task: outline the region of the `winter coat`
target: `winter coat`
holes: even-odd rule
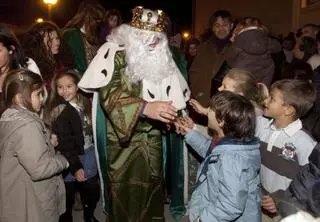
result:
[[[210,93],[212,80],[216,75],[219,71],[222,65],[226,59],[229,49],[230,44],[226,44],[222,51],[218,52],[216,43],[215,43],[214,39],[209,39],[208,41],[204,42],[199,46],[199,50],[197,55],[194,59],[189,71],[189,76],[190,86],[193,97],[197,100],[204,106],[208,106],[211,97]]]
[[[252,73],[256,77],[258,81],[263,83],[268,86],[270,86],[274,75],[275,67],[271,54],[281,51],[281,45],[277,41],[270,38],[264,31],[256,29],[248,30],[241,33],[236,37],[235,41],[231,47],[230,52],[227,59],[228,65],[232,68],[237,68],[244,69]]]
[[[63,98],[59,97],[59,105],[55,108],[53,113],[55,117],[52,123],[52,131],[58,138],[58,145],[56,148],[56,150],[66,157],[70,164],[70,167],[64,173],[64,178],[65,182],[72,182],[76,181],[74,176],[75,172],[82,168],[84,169],[85,177],[89,178],[93,177],[97,175],[97,166],[94,149],[93,142],[91,147],[87,147],[84,151],[85,144],[84,137],[84,128],[82,120],[77,109],[72,106],[69,102],[66,102]]]
[[[192,195],[189,207],[189,218],[191,222],[195,221],[199,217],[201,222],[218,222],[222,221],[253,222],[260,222],[260,178],[259,174],[261,162],[259,146],[260,148],[260,143],[258,139],[254,139],[248,142],[240,142],[230,138],[224,138],[211,150],[210,148],[211,140],[201,135],[198,131],[193,130],[185,136],[187,143],[201,155],[204,159],[198,171],[196,187]]]
[[[74,175],[75,172],[83,167],[81,162],[79,156],[84,154],[84,140],[82,128],[81,121],[80,117],[76,109],[62,98],[58,96],[58,101],[56,106],[51,113],[53,119],[52,122],[52,133],[57,135],[58,141],[58,145],[56,146],[56,150],[66,157],[70,165],[67,171]]]
[[[50,141],[50,135],[46,129],[41,119],[36,114],[21,108],[9,108],[3,114],[0,120],[0,219],[1,222],[57,222],[60,216],[65,210],[65,187],[60,172],[64,169],[68,167],[68,162],[63,156],[55,153]]]

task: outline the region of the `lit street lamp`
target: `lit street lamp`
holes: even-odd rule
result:
[[[38,23],[40,23],[44,21],[43,18],[37,18],[36,21]]]
[[[185,40],[188,40],[190,37],[191,36],[189,32],[183,32],[183,35],[182,35]]]
[[[51,15],[52,7],[59,1],[57,0],[43,0],[44,3],[47,4],[48,8],[48,19],[50,22],[51,18]]]

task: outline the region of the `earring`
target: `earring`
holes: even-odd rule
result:
[[[13,51],[11,50],[10,49],[9,54],[13,54]]]

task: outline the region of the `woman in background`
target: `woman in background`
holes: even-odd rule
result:
[[[51,22],[43,22],[41,23],[37,23],[31,27],[31,29],[27,32],[23,38],[23,49],[26,55],[34,60],[37,64],[39,68],[46,85],[46,89],[50,92],[51,91],[50,86],[52,79],[59,70],[63,68],[73,68],[73,60],[71,54],[69,54],[65,48],[62,43],[62,38],[60,28],[55,24]]]
[[[99,47],[100,47],[99,36],[99,26],[103,19],[105,12],[104,8],[100,4],[96,2],[88,1],[83,1],[80,5],[77,12],[70,21],[68,21],[64,28],[65,30],[63,37],[71,52],[75,61],[75,67],[78,72],[82,75],[85,71],[87,67],[96,54]]]
[[[3,83],[9,72],[15,69],[22,68],[26,68],[38,74],[40,74],[39,70],[37,66],[33,60],[25,57],[19,42],[15,36],[10,29],[0,24],[0,116],[5,108],[3,95],[2,91]]]
[[[104,20],[100,28],[100,38],[101,44],[105,43],[106,39],[106,37],[110,34],[112,30],[122,24],[121,14],[120,11],[119,11],[115,9],[110,9],[105,13]]]

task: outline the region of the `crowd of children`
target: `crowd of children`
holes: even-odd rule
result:
[[[247,17],[237,25],[231,37],[233,44],[230,50],[231,56],[225,58],[229,68],[221,80],[221,84],[211,99],[208,107],[204,107],[195,98],[188,101],[192,110],[208,119],[208,127],[212,132],[209,137],[188,115],[176,118],[173,124],[177,134],[184,135],[184,140],[202,159],[201,164],[194,177],[195,181],[186,216],[182,220],[194,222],[233,221],[243,222],[276,221],[301,210],[306,211],[314,216],[320,216],[320,170],[318,113],[319,95],[317,90],[320,62],[318,63],[319,54],[315,46],[316,41],[310,37],[304,37],[297,43],[303,53],[302,62],[297,62],[289,68],[290,72],[286,79],[275,81],[273,75],[268,75],[274,68],[272,53],[278,45],[269,36],[265,35],[265,28],[259,20]],[[93,123],[91,109],[92,98],[77,88],[82,74],[95,55],[102,41],[122,21],[118,11],[114,10],[107,13],[105,19],[111,23],[103,27],[100,37],[92,38],[93,29],[97,24],[85,28],[85,22],[80,26],[77,22],[84,22],[77,17],[69,22],[64,37],[56,25],[50,22],[35,25],[26,35],[22,47],[12,33],[5,27],[0,26],[0,175],[0,221],[7,222],[18,221],[47,222],[73,222],[72,212],[76,193],[80,193],[85,222],[98,221],[93,214],[100,197],[98,170],[93,135]],[[253,49],[247,41],[248,37],[258,42]],[[69,44],[70,54],[67,53],[65,44]],[[82,46],[79,51],[74,39]],[[187,60],[192,63],[195,53]],[[88,11],[102,10],[94,7]],[[193,40],[193,44],[198,45],[199,41]],[[47,100],[43,109],[44,100]]]

